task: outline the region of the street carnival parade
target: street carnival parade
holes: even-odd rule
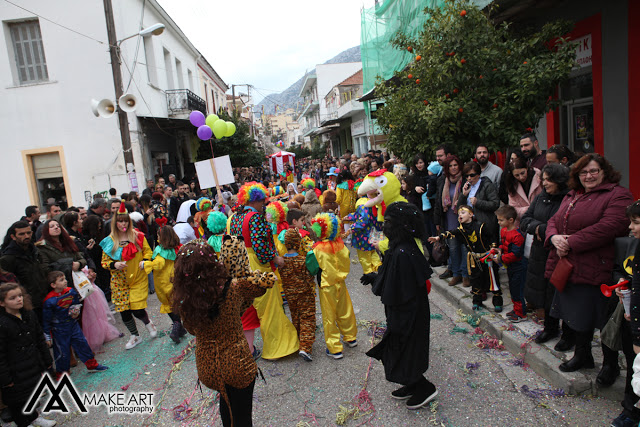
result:
[[[386,0],[296,2],[225,4],[204,1],[130,0],[97,2],[1,0],[0,9],[8,55],[4,59],[2,175],[13,199],[0,214],[6,232],[0,248],[0,422],[2,426],[432,426],[640,426],[640,258],[640,182],[632,171],[640,161],[638,62],[640,55],[640,3],[634,1]]]

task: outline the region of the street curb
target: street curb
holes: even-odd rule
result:
[[[592,395],[620,401],[624,396],[624,381],[625,371],[621,371],[621,375],[613,386],[601,389],[595,381],[599,368],[587,370],[594,375],[587,375],[582,371],[567,373],[561,371],[557,368],[563,361],[563,353],[556,352],[545,346],[540,346],[531,340],[529,351],[525,351],[524,360],[532,370],[547,380],[555,387],[563,389],[569,395]],[[522,346],[526,344],[528,336],[519,328],[519,323],[513,324],[515,330],[511,331],[506,330],[511,324],[500,315],[494,316],[481,316],[479,327],[488,333],[502,341],[507,351],[518,357],[523,353]],[[433,289],[465,314],[475,314],[472,308],[472,301],[470,297],[470,288],[463,288],[459,285],[451,286],[445,280],[439,279],[438,274],[445,270],[436,272],[434,268],[434,274],[430,279]]]

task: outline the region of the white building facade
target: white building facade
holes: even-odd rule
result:
[[[0,3],[2,26],[0,41],[6,48],[1,51],[0,70],[0,123],[4,136],[1,141],[0,176],[4,182],[13,182],[12,201],[0,213],[0,226],[5,228],[22,216],[27,205],[43,206],[50,201],[58,202],[63,206],[87,206],[93,194],[115,188],[118,194],[145,187],[145,180],[175,172],[179,177],[190,174],[195,149],[191,135],[195,133],[187,119],[189,111],[196,109],[206,112],[206,105],[201,92],[201,55],[155,0],[121,0],[112,2],[116,36],[119,41],[159,22],[166,27],[160,36],[132,37],[121,44],[121,71],[124,91],[137,97],[136,111],[127,114],[136,174],[126,174],[117,113],[108,118],[95,117],[91,109],[91,99],[116,101],[103,2],[23,0],[21,9],[9,3]]]

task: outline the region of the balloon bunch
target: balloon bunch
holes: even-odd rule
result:
[[[199,139],[205,141],[211,139],[214,134],[217,139],[225,137],[230,137],[236,132],[236,127],[234,123],[225,121],[221,119],[215,114],[211,114],[205,117],[203,113],[197,110],[191,112],[189,118],[191,124],[197,127],[197,135]]]
[[[280,148],[283,148],[284,146],[284,144],[282,140],[279,140],[275,145]]]

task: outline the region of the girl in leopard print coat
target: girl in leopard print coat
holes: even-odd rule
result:
[[[175,263],[173,297],[173,310],[181,316],[185,328],[196,337],[196,363],[199,380],[207,387],[220,393],[220,412],[223,426],[252,426],[252,398],[257,372],[257,367],[243,333],[241,315],[254,299],[262,295],[275,284],[276,276],[272,273],[250,272],[248,256],[243,241],[236,237],[224,236],[219,260],[212,246],[200,238],[181,247]]]

